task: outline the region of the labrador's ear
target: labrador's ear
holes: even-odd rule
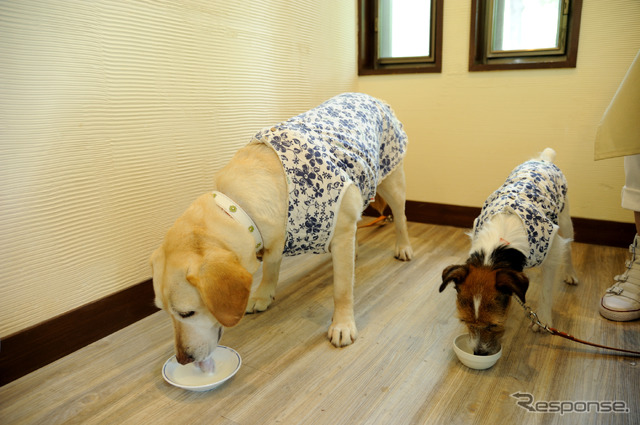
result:
[[[161,295],[162,282],[164,271],[165,258],[164,253],[162,246],[154,251],[150,258],[150,264],[152,272],[152,279],[155,296],[154,300],[155,306],[161,309],[163,308],[162,293]]]
[[[224,326],[229,327],[236,325],[244,315],[250,293],[253,278],[251,274],[241,266],[236,255],[230,251],[222,249],[211,250],[203,257],[201,264],[190,267],[186,279],[197,288],[204,303],[213,316]]]
[[[526,302],[525,295],[529,285],[529,281],[527,277],[524,273],[511,270],[501,269],[496,274],[496,289],[502,293],[509,296],[514,294],[524,303]]]
[[[466,265],[451,265],[444,269],[442,275],[442,283],[439,289],[441,293],[452,280],[456,286],[457,291],[457,285],[461,284],[466,278],[469,272],[469,267],[465,264]]]

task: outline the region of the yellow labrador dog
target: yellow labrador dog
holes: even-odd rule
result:
[[[162,244],[151,256],[156,304],[169,313],[174,326],[176,357],[181,364],[195,362],[204,371],[213,369],[211,355],[222,335],[222,328],[236,325],[245,313],[265,311],[274,298],[282,255],[331,252],[334,272],[334,315],[327,335],[335,347],[350,345],[357,337],[353,306],[357,223],[367,205],[379,195],[391,207],[397,235],[395,255],[399,260],[408,261],[412,255],[405,215],[405,184],[402,163],[407,143],[406,134],[390,107],[378,99],[360,93],[344,93],[311,110],[278,125],[260,131],[247,146],[239,150],[231,160],[214,178],[213,192],[200,195],[170,229]],[[258,269],[261,259],[263,266],[262,281],[252,294],[252,275]]]

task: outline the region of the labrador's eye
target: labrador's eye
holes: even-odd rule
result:
[[[180,317],[185,318],[191,317],[191,316],[195,315],[195,311],[190,311],[188,312],[180,312],[178,313]]]

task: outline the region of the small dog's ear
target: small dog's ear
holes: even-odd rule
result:
[[[510,295],[515,294],[525,304],[525,295],[529,285],[529,281],[524,273],[511,270],[501,269],[496,274],[496,289],[503,294]]]
[[[439,288],[439,292],[442,292],[451,281],[453,281],[455,285],[461,284],[466,278],[468,274],[469,270],[467,265],[451,265],[444,269],[442,275],[442,283]]]

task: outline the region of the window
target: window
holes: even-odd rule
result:
[[[567,68],[576,66],[582,0],[472,0],[470,56],[469,71],[547,68]]]
[[[359,75],[436,72],[441,72],[442,19],[443,0],[359,0],[359,48],[358,69]]]

